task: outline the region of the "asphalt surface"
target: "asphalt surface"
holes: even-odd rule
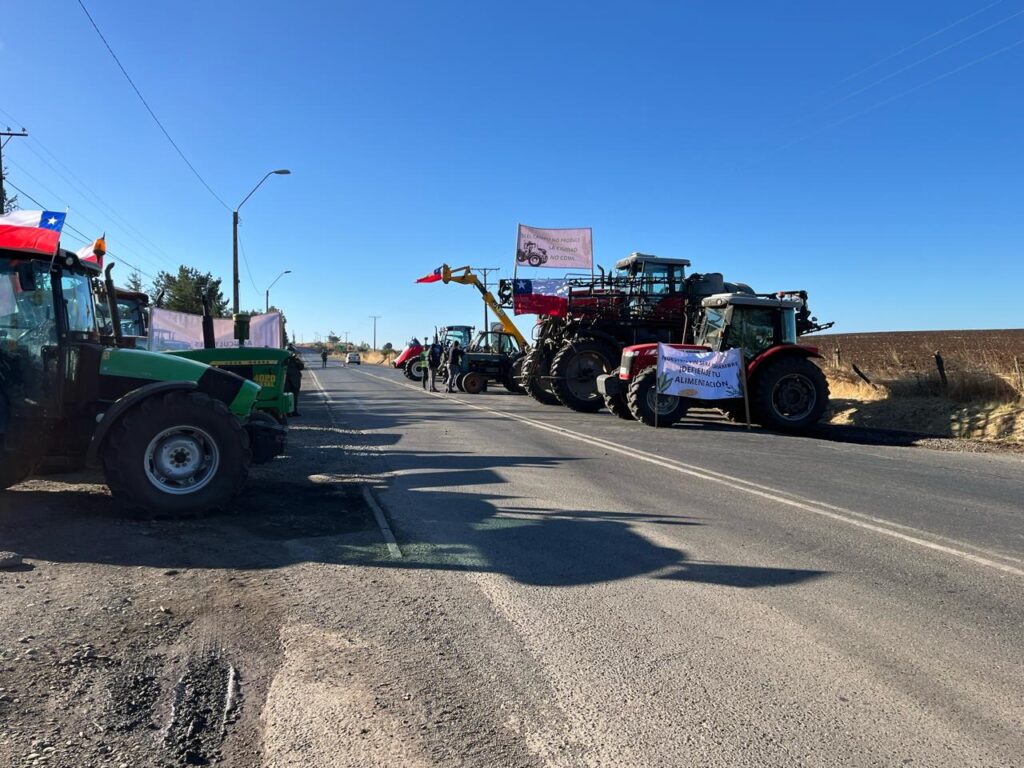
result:
[[[658,431],[602,413],[587,416],[495,390],[477,396],[429,394],[394,371],[374,366],[320,368],[317,360],[307,378],[337,424],[362,436],[368,476],[402,553],[377,562],[426,592],[443,590],[451,612],[445,620],[457,673],[448,684],[458,699],[519,746],[505,753],[509,764],[660,766],[894,766],[1012,766],[1024,764],[1024,669],[1024,464],[1019,456],[980,455],[786,436],[732,426],[708,416]]]

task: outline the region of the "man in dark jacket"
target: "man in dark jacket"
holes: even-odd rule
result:
[[[302,378],[302,371],[305,367],[304,362],[294,346],[290,344],[286,347],[289,354],[286,363],[285,386],[285,391],[293,394],[294,402],[293,412],[289,416],[296,417],[300,416],[298,409],[299,391],[300,393]]]
[[[448,378],[446,391],[450,393],[455,391],[456,378],[462,373],[462,362],[465,354],[459,343],[456,339],[452,344],[448,352]]]
[[[429,385],[430,391],[437,392],[436,385],[436,381],[437,375],[443,361],[443,348],[435,337],[427,353],[427,369],[424,373],[425,376],[429,376]]]
[[[325,346],[321,351],[322,368],[326,368],[329,355],[329,352]]]

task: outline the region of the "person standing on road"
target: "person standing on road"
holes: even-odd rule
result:
[[[425,376],[429,375],[430,380],[429,385],[430,391],[437,392],[436,383],[437,376],[443,360],[443,349],[436,336],[434,339],[428,351],[427,364],[427,369],[425,372]]]
[[[288,356],[286,363],[285,384],[285,391],[293,394],[293,410],[290,416],[295,417],[301,416],[298,410],[298,403],[301,386],[302,376],[302,371],[305,366],[301,357],[292,343],[287,346]]]
[[[464,352],[460,345],[459,341],[454,340],[448,352],[448,377],[446,391],[450,393],[454,392],[456,381],[462,370],[462,362],[464,358]]]
[[[326,368],[329,354],[327,349],[325,346],[321,351],[322,368]]]
[[[423,389],[426,391],[428,386],[429,356],[430,345],[429,344],[429,335],[425,335],[424,340],[419,358],[420,358],[421,381]]]

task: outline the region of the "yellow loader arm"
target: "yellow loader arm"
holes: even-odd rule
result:
[[[495,315],[500,320],[505,331],[516,339],[521,351],[525,351],[529,344],[512,321],[503,310],[494,297],[483,285],[472,271],[470,266],[451,268],[446,264],[442,266],[442,278],[444,283],[452,282],[475,286],[482,295],[483,300]]]

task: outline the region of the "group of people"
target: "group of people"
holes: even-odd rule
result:
[[[461,370],[465,353],[458,340],[454,340],[446,351],[435,335],[431,344],[425,345],[421,354],[424,374],[422,380],[423,388],[435,392],[439,391],[436,386],[438,376],[442,368],[446,366],[448,373],[445,391],[450,393],[455,391],[456,372]]]

